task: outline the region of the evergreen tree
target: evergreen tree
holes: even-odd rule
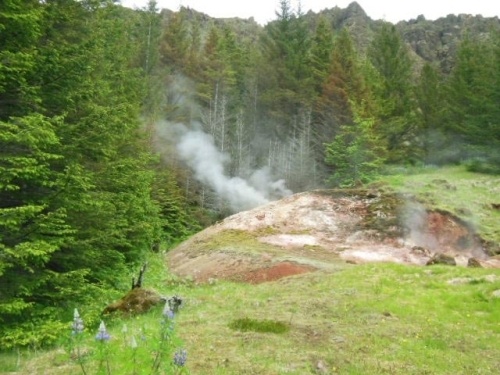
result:
[[[496,33],[491,40],[483,41],[474,40],[467,38],[463,41],[458,51],[456,64],[451,74],[447,96],[450,102],[449,112],[448,129],[457,134],[467,143],[477,146],[491,146],[496,149],[500,143],[500,124],[498,120],[500,115],[499,103],[500,95],[500,76],[498,67],[500,66],[500,33]]]
[[[183,7],[180,11],[169,16],[166,26],[164,30],[161,45],[161,54],[163,65],[172,71],[182,72],[185,66],[188,62],[189,48],[189,32],[185,16],[185,10]]]
[[[37,93],[38,87],[32,84],[33,74],[35,68],[37,53],[35,46],[42,33],[43,13],[41,3],[36,0],[11,0],[0,3],[0,120],[7,121],[10,116],[21,116],[37,109],[39,99]]]
[[[321,94],[317,99],[313,116],[313,135],[316,148],[317,159],[324,166],[325,154],[324,145],[332,142],[334,138],[339,132],[342,126],[353,124],[354,107],[362,117],[372,116],[371,109],[373,100],[371,92],[365,81],[362,65],[347,29],[342,29],[340,33],[335,40],[330,62],[328,73],[323,85]]]
[[[3,97],[16,101],[16,106],[4,113],[0,123],[0,202],[0,283],[9,287],[0,293],[1,346],[6,347],[16,344],[37,344],[55,339],[61,326],[57,321],[63,309],[93,298],[101,287],[117,287],[126,273],[126,268],[140,261],[147,250],[161,238],[158,204],[151,198],[154,175],[151,169],[151,159],[140,131],[139,115],[142,98],[141,71],[133,66],[141,49],[131,36],[134,31],[134,12],[105,1],[101,2],[62,0],[30,3],[35,16],[26,18],[25,7],[10,7],[6,23],[17,18],[39,22],[29,39],[22,33],[7,33],[0,52],[5,57],[21,42],[25,64],[23,69],[12,69],[15,59],[2,61],[2,88],[8,88],[13,78],[24,88],[13,96],[10,92]]]
[[[261,84],[262,90],[261,99],[268,115],[272,117],[278,125],[277,132],[290,135],[294,129],[288,125],[294,122],[305,107],[310,107],[313,96],[311,74],[309,66],[310,36],[304,17],[301,13],[295,14],[292,9],[289,0],[280,0],[280,10],[276,13],[277,19],[266,26],[262,42],[265,64],[262,68],[261,75]]]
[[[368,182],[377,174],[385,161],[385,150],[383,146],[383,141],[379,139],[374,128],[374,121],[371,119],[364,119],[356,118],[353,124],[342,126],[332,142],[326,145],[326,163],[330,165],[333,170],[332,174],[328,179],[328,183],[334,186],[346,187],[353,186]]]
[[[64,247],[72,244],[75,231],[67,222],[67,209],[60,204],[60,196],[73,182],[70,172],[59,167],[63,157],[60,153],[60,142],[55,132],[59,119],[50,119],[34,114],[18,118],[13,118],[8,122],[0,122],[0,280],[2,287],[0,293],[0,322],[3,348],[16,344],[34,344],[38,342],[30,342],[29,332],[24,333],[28,319],[41,320],[39,314],[33,314],[37,309],[40,314],[40,306],[49,306],[57,302],[65,303],[70,297],[68,281],[63,274],[56,275],[46,267],[54,255]],[[78,297],[80,290],[75,290],[72,298]],[[60,290],[61,294],[55,295],[55,290]],[[81,279],[81,274],[78,278],[75,272],[75,280]]]
[[[333,47],[333,32],[326,18],[321,15],[311,43],[310,60],[310,66],[315,94],[320,95],[325,81],[328,75]]]
[[[407,49],[394,25],[385,23],[376,33],[369,50],[370,60],[378,74],[381,83],[375,86],[378,99],[378,131],[387,142],[390,153],[390,161],[404,161],[411,153],[411,145],[414,140],[414,112],[414,101],[412,97],[412,63]]]
[[[446,101],[442,87],[443,82],[437,70],[429,64],[425,64],[421,71],[418,83],[415,88],[416,92],[416,99],[418,107],[417,115],[418,125],[418,136],[423,160],[429,162],[435,162],[439,161],[436,152],[443,148],[443,132],[444,110]]]
[[[323,134],[327,141],[331,140],[337,128],[342,124],[347,124],[352,122],[353,117],[352,104],[360,108],[363,102],[367,100],[366,88],[354,46],[348,31],[344,28],[337,37],[334,44],[327,77],[323,85],[321,95],[317,102],[318,122],[323,125],[321,133]]]

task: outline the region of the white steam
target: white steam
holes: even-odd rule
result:
[[[224,165],[229,161],[228,155],[221,153],[216,147],[212,137],[200,130],[190,130],[181,125],[176,125],[175,132],[178,138],[177,149],[182,160],[192,169],[197,180],[213,189],[219,197],[227,201],[231,209],[235,212],[247,210],[266,203],[273,199],[280,198],[293,193],[285,187],[284,180],[274,181],[267,167],[253,172],[248,180],[238,177],[231,177],[227,175]]]

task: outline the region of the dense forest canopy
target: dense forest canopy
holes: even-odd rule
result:
[[[452,58],[432,59],[440,53],[411,39],[423,29],[435,32],[436,24],[423,20],[406,25],[370,21],[355,2],[348,9],[304,14],[292,8],[290,0],[279,1],[275,20],[262,27],[248,20],[217,20],[183,7],[178,12],[160,11],[153,0],[142,10],[129,10],[110,0],[10,0],[0,3],[0,286],[0,347],[51,343],[65,326],[61,322],[76,305],[91,305],[111,290],[127,288],[129,270],[142,261],[148,252],[165,248],[224,215],[293,193],[325,186],[346,186],[368,182],[389,164],[468,163],[477,170],[498,172],[500,157],[500,26],[497,18],[469,28],[461,24],[460,41]]]

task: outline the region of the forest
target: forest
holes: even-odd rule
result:
[[[473,171],[500,174],[500,24],[482,34],[464,33],[449,70],[434,61],[417,60],[397,26],[379,20],[373,27],[372,38],[361,43],[351,27],[336,28],[327,14],[311,15],[292,8],[290,0],[278,0],[275,20],[262,27],[250,21],[215,20],[184,7],[175,12],[159,9],[153,0],[143,9],[131,10],[111,0],[5,0],[0,5],[0,348],[51,345],[67,325],[75,306],[96,306],[113,291],[128,289],[130,277],[151,252],[164,251],[204,227],[228,215],[287,195],[316,188],[360,186],[383,174],[410,165],[466,164]]]

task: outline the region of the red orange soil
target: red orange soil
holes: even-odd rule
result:
[[[282,262],[275,265],[250,271],[243,275],[244,281],[254,284],[263,282],[272,281],[280,279],[284,277],[296,275],[308,272],[315,270],[315,268],[308,266],[301,265],[288,262]]]

